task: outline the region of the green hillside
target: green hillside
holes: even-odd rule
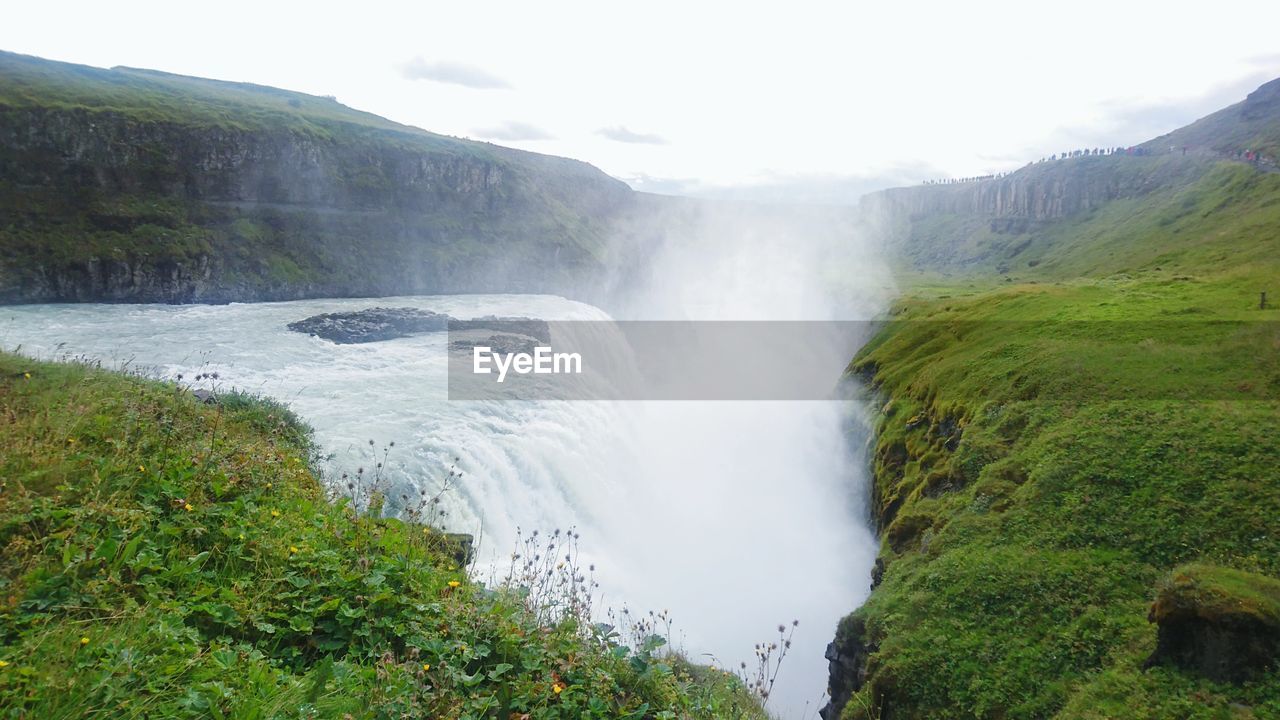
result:
[[[230,393],[214,405],[202,404],[183,388],[75,364],[52,364],[0,353],[0,656],[0,718],[51,720],[96,717],[281,719],[442,717],[481,718],[764,717],[737,677],[655,652],[666,639],[623,628],[611,635],[595,629],[562,603],[583,600],[585,587],[560,583],[583,570],[541,563],[514,574],[510,586],[486,587],[466,579],[458,540],[421,525],[357,514],[346,500],[324,496],[314,474],[309,431],[283,405]],[[536,581],[562,589],[536,600],[520,588]]]
[[[1158,149],[1187,147],[1189,151],[1210,151],[1222,154],[1234,155],[1244,151],[1257,152],[1269,159],[1272,167],[1280,156],[1280,123],[1276,122],[1280,114],[1280,78],[1264,84],[1241,102],[1214,113],[1185,127],[1150,141],[1146,146]]]
[[[462,155],[495,158],[580,169],[585,175],[596,171],[581,161],[533,153],[433,133],[343,105],[336,99],[249,83],[223,81],[128,67],[103,68],[50,61],[0,50],[0,108],[123,114],[139,122],[161,122],[179,125],[251,131],[292,130],[327,138],[346,133],[373,133],[402,142],[407,148],[425,148]]]
[[[883,535],[877,585],[867,604],[840,623],[831,686],[845,718],[1280,718],[1280,616],[1275,615],[1280,556],[1280,177],[1241,163],[1170,157],[1083,157],[1032,172],[1163,173],[1179,168],[1175,178],[1084,211],[1019,226],[974,213],[919,214],[897,229],[906,289],[882,330],[848,368],[875,388],[876,424],[874,508]],[[1252,125],[1239,133],[1272,132],[1280,123],[1273,113],[1266,127]],[[1272,304],[1259,309],[1263,290]]]
[[[121,68],[107,70],[0,52],[0,302],[99,301],[225,302],[308,297],[523,290],[575,294],[603,273],[609,263],[609,240],[635,199],[628,187],[586,163],[433,134],[343,106],[335,100],[261,86]]]

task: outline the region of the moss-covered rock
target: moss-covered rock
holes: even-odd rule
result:
[[[1178,567],[1162,584],[1147,619],[1158,625],[1158,644],[1147,665],[1170,664],[1197,672],[1214,680],[1240,682],[1275,664],[1280,657],[1280,580],[1244,571],[1204,564],[1191,564]]]

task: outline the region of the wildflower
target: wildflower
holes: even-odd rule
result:
[[[460,581],[454,580],[448,582],[448,587],[452,588],[456,588],[460,586]]]
[[[189,503],[184,504],[184,509],[188,512],[194,511],[194,507]]]
[[[298,548],[295,546],[289,546],[289,553],[291,554],[295,554],[299,552]]]
[[[69,444],[75,444],[76,440],[75,438],[69,437],[65,441]]]
[[[31,376],[29,372],[25,372],[23,373],[24,379],[30,380]]]
[[[10,664],[6,661],[0,660],[0,669],[2,669],[8,666]]]
[[[240,533],[239,535],[239,539],[241,540],[245,540],[246,538],[245,534],[244,533]]]
[[[555,683],[552,688],[554,693],[558,696],[566,687],[559,683]]]
[[[430,528],[426,527],[422,527],[422,532],[425,536],[426,535],[430,534]]]
[[[281,514],[278,510],[272,509],[270,515],[274,518],[279,518]]]
[[[421,669],[425,672],[430,670],[430,664],[423,664]]]
[[[144,465],[139,465],[138,468],[139,472],[146,472],[146,469]]]
[[[90,639],[86,636],[85,637],[81,637],[79,642],[81,646],[87,645],[90,643]]]
[[[274,485],[270,482],[267,482],[265,486],[266,489],[271,489],[273,486]]]

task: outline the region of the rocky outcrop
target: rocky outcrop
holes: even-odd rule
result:
[[[819,710],[819,716],[824,720],[837,720],[854,693],[862,689],[867,682],[869,657],[878,649],[866,640],[867,630],[863,618],[852,614],[842,620],[837,630],[836,638],[826,647],[825,658],[829,664],[829,703]]]
[[[952,184],[926,185],[889,189],[863,197],[858,210],[863,233],[882,239],[886,252],[921,270],[952,272],[982,269],[1005,273],[1015,266],[1035,267],[1048,245],[1054,243],[1053,225],[1088,217],[1090,213],[1118,200],[1143,197],[1160,190],[1192,183],[1212,167],[1218,158],[1204,155],[1133,155],[1116,154],[1082,156],[1033,164],[1008,175]]]
[[[470,352],[477,347],[488,348],[490,352],[500,355],[521,354],[531,354],[537,349],[537,341],[527,336],[504,334],[496,334],[485,337],[452,341],[449,346],[450,351],[459,352]]]
[[[867,197],[866,202],[880,211],[904,215],[914,221],[947,214],[972,215],[996,221],[996,231],[1021,232],[1035,223],[1058,219],[1097,208],[1116,199],[1140,196],[1195,174],[1207,162],[1201,157],[1175,158],[1132,157],[1124,155],[1078,157],[1033,165],[1005,176],[964,183],[893,188]]]
[[[457,567],[468,567],[474,558],[475,540],[474,535],[462,533],[455,533],[437,532],[431,536],[442,540],[442,549],[449,558],[454,562]]]
[[[1280,581],[1253,573],[1206,565],[1189,565],[1175,570],[1160,590],[1148,616],[1149,621],[1157,624],[1157,648],[1147,662],[1148,667],[1163,664],[1173,665],[1221,682],[1243,682],[1280,662]]]
[[[325,313],[291,323],[286,327],[290,330],[320,337],[338,344],[358,344],[399,338],[421,333],[446,330],[450,319],[447,315],[411,308],[386,308],[376,307],[355,312]]]
[[[551,343],[550,328],[545,320],[520,317],[504,317],[489,315],[467,320],[454,320],[450,322],[449,329],[454,332],[480,330],[493,330],[505,334],[533,338],[544,343]]]
[[[469,349],[478,344],[487,344],[502,353],[525,352],[530,343],[537,341],[550,343],[550,328],[546,321],[532,318],[487,316],[466,320],[455,319],[448,315],[409,307],[393,308],[375,307],[357,311],[318,314],[287,325],[289,330],[319,337],[340,344],[356,344],[382,341],[431,332],[450,331],[456,333],[471,333],[475,338],[457,340],[450,346],[454,349]],[[484,331],[495,333],[487,336]]]

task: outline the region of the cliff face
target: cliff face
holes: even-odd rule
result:
[[[215,127],[194,127],[165,122],[144,122],[116,113],[84,110],[10,109],[0,115],[0,135],[6,147],[4,178],[22,185],[52,185],[74,190],[114,193],[150,193],[202,201],[240,201],[321,206],[328,209],[363,209],[393,207],[426,207],[433,191],[445,198],[483,202],[502,184],[505,169],[492,158],[431,154],[389,142],[377,143],[358,137],[343,145],[321,136],[282,130],[255,131]]]
[[[917,219],[944,214],[974,214],[994,219],[1017,218],[1033,221],[1046,221],[1093,209],[1111,200],[1143,194],[1156,185],[1157,180],[1149,174],[1120,175],[1096,171],[1098,166],[1119,164],[1122,158],[1089,157],[1056,161],[1043,168],[1034,167],[1004,177],[947,185],[909,187],[884,190],[879,200],[893,210]]]
[[[0,53],[0,302],[83,301],[212,301],[278,299],[311,296],[514,290],[568,292],[601,267],[612,222],[634,202],[630,188],[583,163],[433,135],[355,112],[319,98],[231,84],[213,94],[204,81],[129,71],[97,71]],[[66,72],[79,83],[68,98]]]
[[[1003,177],[946,185],[926,185],[886,190],[864,198],[859,209],[866,231],[883,237],[887,251],[915,270],[955,273],[974,270],[1006,273],[1029,260],[1033,266],[1052,240],[1044,232],[1056,223],[1075,220],[1122,200],[1139,200],[1159,191],[1184,186],[1202,176],[1216,163],[1216,158],[1204,155],[1166,155],[1154,156],[1087,156],[1034,164]]]

